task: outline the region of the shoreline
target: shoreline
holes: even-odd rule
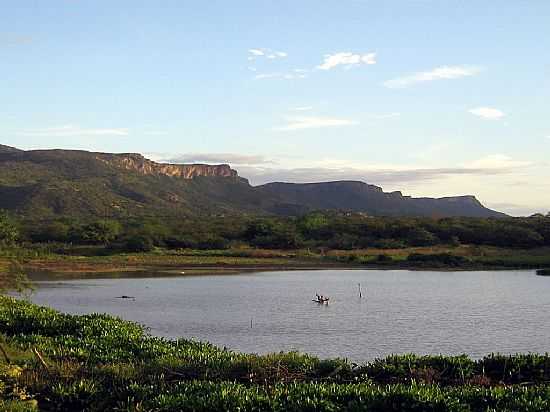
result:
[[[159,249],[151,253],[115,254],[106,254],[104,249],[98,248],[87,254],[77,248],[68,254],[50,252],[42,255],[30,249],[20,248],[0,256],[0,269],[7,267],[14,260],[20,263],[25,271],[31,273],[102,274],[117,273],[176,272],[209,272],[223,273],[271,271],[320,270],[400,270],[423,271],[484,271],[507,270],[533,270],[550,268],[550,248],[520,249],[485,247],[480,248],[466,245],[453,248],[435,247],[431,248],[330,250],[322,253],[302,250],[233,249],[225,250],[179,250],[175,251]]]
[[[385,271],[425,271],[429,272],[510,271],[538,271],[537,267],[516,267],[477,265],[457,267],[443,266],[430,266],[399,264],[383,265],[365,264],[361,265],[325,263],[313,264],[283,264],[279,265],[245,264],[237,264],[231,265],[225,264],[213,265],[209,264],[155,265],[148,264],[131,266],[124,266],[97,264],[84,265],[80,264],[67,264],[59,265],[59,262],[54,262],[50,265],[42,263],[29,262],[22,265],[31,278],[42,275],[83,276],[125,274],[129,276],[141,277],[153,275],[172,276],[187,276],[232,274],[285,271],[308,271],[341,270],[349,271],[362,270]]]

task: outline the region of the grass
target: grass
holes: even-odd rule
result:
[[[10,362],[0,359],[0,410],[89,411],[218,411],[229,410],[252,411],[550,411],[550,356],[533,354],[507,356],[493,355],[475,361],[465,356],[425,356],[407,355],[393,356],[359,365],[352,364],[342,359],[323,360],[300,353],[279,353],[262,356],[232,352],[204,343],[182,339],[170,340],[152,337],[140,325],[105,315],[67,315],[23,301],[2,297],[0,301],[0,341],[7,351]]]

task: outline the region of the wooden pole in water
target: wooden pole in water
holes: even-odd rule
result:
[[[359,282],[358,286],[359,290],[359,297],[362,298],[361,284]]]
[[[253,326],[253,320],[251,317],[250,322],[250,328],[254,327]]]

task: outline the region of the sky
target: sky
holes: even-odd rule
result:
[[[378,0],[199,0],[47,0],[0,0],[0,143],[25,149],[63,148],[110,152],[139,152],[156,161],[175,162],[229,163],[254,185],[272,181],[310,182],[333,180],[360,180],[409,195],[436,197],[472,194],[487,206],[517,216],[550,210],[550,0]]]

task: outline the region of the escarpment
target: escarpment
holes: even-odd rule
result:
[[[97,154],[96,158],[112,166],[123,169],[137,172],[144,175],[164,175],[186,179],[190,179],[201,176],[208,177],[238,177],[238,172],[226,164],[217,165],[195,164],[174,164],[158,163],[150,160],[139,154],[120,154],[116,155],[106,154]]]

